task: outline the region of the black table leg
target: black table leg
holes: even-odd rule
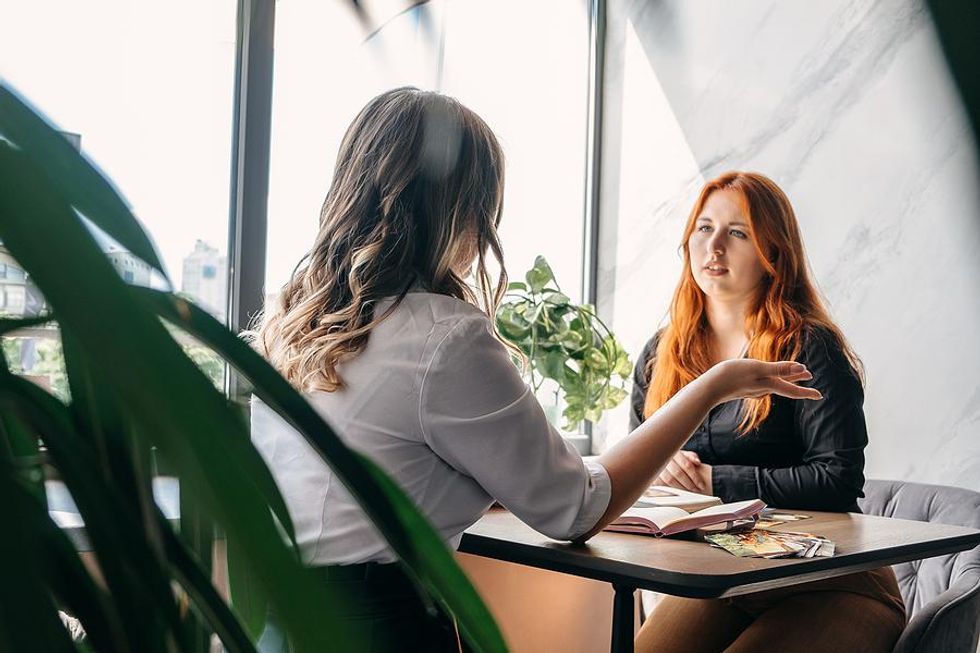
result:
[[[635,588],[624,585],[614,584],[615,592],[613,610],[611,653],[632,653],[634,640],[634,612],[635,608],[634,597]]]

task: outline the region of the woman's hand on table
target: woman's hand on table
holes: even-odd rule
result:
[[[653,484],[673,487],[701,494],[711,495],[712,491],[711,465],[701,462],[699,456],[694,452],[682,450],[676,453],[655,479]]]

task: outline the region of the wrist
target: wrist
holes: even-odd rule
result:
[[[713,365],[699,378],[703,381],[709,410],[722,403],[729,400],[728,395],[730,392],[727,383],[725,361]]]

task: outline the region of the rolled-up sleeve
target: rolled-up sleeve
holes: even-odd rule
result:
[[[550,538],[572,540],[588,532],[605,512],[610,498],[610,481],[606,470],[597,462],[585,462],[548,422],[535,396],[522,380],[505,347],[491,335],[486,317],[468,316],[442,330],[433,331],[428,365],[424,365],[419,394],[419,426],[426,444],[449,465],[473,479],[490,495],[524,522]]]

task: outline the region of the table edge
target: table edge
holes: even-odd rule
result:
[[[555,548],[548,548],[465,532],[457,551],[465,553],[606,582],[693,598],[712,598],[742,594],[778,586],[780,580],[791,577],[814,580],[853,573],[914,560],[930,558],[968,550],[980,545],[980,531],[975,531],[950,537],[934,548],[927,543],[915,543],[893,547],[884,551],[860,552],[827,558],[813,558],[799,564],[775,566],[726,574],[697,573],[662,570],[632,563],[596,557],[592,558]],[[583,567],[583,560],[593,563]]]

